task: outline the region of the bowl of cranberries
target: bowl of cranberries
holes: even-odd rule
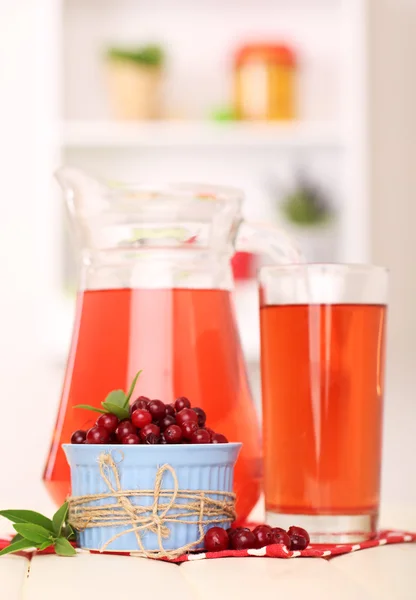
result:
[[[234,467],[241,447],[241,443],[230,443],[224,435],[209,428],[205,412],[197,407],[192,407],[190,401],[183,396],[170,404],[140,396],[130,407],[129,418],[119,419],[116,414],[109,412],[100,415],[88,431],[78,430],[72,433],[70,443],[63,446],[71,471],[72,496],[105,495],[89,502],[89,506],[117,505],[117,498],[112,496],[100,470],[100,457],[109,453],[116,465],[121,491],[149,491],[148,495],[125,495],[132,505],[149,506],[149,515],[154,501],[153,491],[158,470],[164,465],[172,467],[175,473],[179,491],[203,491],[209,497],[220,499],[214,492],[233,492]],[[120,514],[113,518],[109,526],[94,526],[94,520],[87,527],[77,532],[77,540],[80,548],[100,550],[127,552],[140,551],[136,535],[128,518],[124,519],[120,507]],[[175,500],[176,506],[166,512],[164,524],[170,531],[163,539],[163,548],[168,551],[177,549],[197,541],[201,537],[196,515],[178,509],[178,504],[186,504],[193,501],[182,497]],[[161,493],[158,499],[158,514],[164,513],[170,497],[168,493],[163,496],[163,490],[174,490],[175,484],[172,473],[166,470],[162,476]],[[158,551],[160,547],[157,533],[147,528],[140,531],[141,542],[146,551]],[[225,513],[220,524],[225,530],[231,526],[231,519]],[[114,473],[110,473],[110,479],[113,489],[117,489]],[[196,550],[205,547],[203,542],[192,549]],[[179,522],[175,522],[175,514],[180,514]],[[117,519],[123,524],[114,524]]]

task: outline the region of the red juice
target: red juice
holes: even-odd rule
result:
[[[266,510],[277,513],[313,515],[368,514],[376,513],[379,501],[385,329],[386,307],[382,305],[334,304],[314,304],[310,305],[273,305],[261,307],[263,412],[264,427],[265,481]]]
[[[235,490],[238,495],[237,510],[239,519],[246,517],[259,497],[261,463],[257,420],[248,385],[234,314],[230,292],[223,290],[199,289],[106,289],[81,292],[78,296],[76,318],[60,406],[44,478],[51,495],[58,504],[62,503],[69,491],[69,468],[60,445],[69,441],[73,430],[90,428],[99,414],[72,407],[81,403],[98,407],[109,391],[116,389],[127,389],[135,373],[142,370],[133,398],[143,395],[169,402],[182,395],[189,397],[193,405],[204,409],[208,416],[207,425],[227,436],[230,441],[242,441],[243,447],[235,471]]]

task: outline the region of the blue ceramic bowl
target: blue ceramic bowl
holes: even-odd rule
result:
[[[108,493],[108,488],[100,473],[99,460],[102,454],[110,454],[117,465],[121,490],[153,490],[156,474],[159,468],[167,463],[175,470],[178,481],[179,490],[215,490],[232,493],[234,468],[241,447],[240,443],[223,444],[177,445],[86,445],[64,444],[63,446],[71,471],[72,496],[81,496]],[[99,550],[115,535],[132,527],[127,525],[116,526],[94,527],[87,528],[77,534],[77,540],[80,548]],[[200,536],[198,525],[171,522],[166,524],[170,531],[169,537],[163,539],[164,550],[175,550],[198,540]],[[106,547],[107,551],[131,552],[140,551],[136,537],[133,531],[119,536]],[[150,531],[142,532],[141,538],[145,551],[159,551],[157,534]],[[135,505],[150,506],[154,499],[149,496],[133,496],[128,499]],[[170,472],[164,472],[161,489],[173,490],[174,482]],[[91,501],[91,506],[117,502],[113,496]],[[217,525],[227,529],[231,524],[230,520]],[[197,520],[197,516],[190,516],[185,519],[191,523]],[[176,503],[186,504],[189,500],[177,498]],[[214,499],[224,499],[217,494],[207,494]],[[171,509],[168,514],[173,515],[175,510]]]

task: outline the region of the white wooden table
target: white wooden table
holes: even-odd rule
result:
[[[71,600],[79,596],[96,600],[113,600],[117,598],[151,598],[155,600],[247,600],[262,598],[303,598],[310,600],[416,600],[415,572],[416,568],[416,544],[402,544],[375,548],[337,557],[330,560],[320,559],[300,559],[234,558],[186,562],[181,566],[138,558],[107,555],[80,554],[73,558],[63,558],[55,556],[37,556],[30,562],[23,557],[7,556],[0,558],[0,600]],[[381,525],[416,531],[416,509],[401,507],[384,511]],[[4,532],[4,520],[0,526]]]

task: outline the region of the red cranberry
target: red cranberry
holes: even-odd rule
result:
[[[211,443],[215,444],[220,443],[228,443],[228,439],[222,434],[214,433],[211,437]]]
[[[163,418],[165,415],[166,408],[164,403],[160,400],[151,400],[148,406],[148,410],[152,416],[153,420],[157,421]]]
[[[140,439],[136,434],[132,433],[123,437],[121,441],[122,444],[141,444]]]
[[[300,527],[295,526],[291,526],[288,530],[288,535],[290,539],[290,550],[303,550],[309,545],[310,541],[310,537],[307,531]]]
[[[204,429],[197,429],[192,435],[191,439],[191,443],[196,444],[209,444],[211,440],[210,434]]]
[[[286,531],[284,529],[280,528],[273,528],[272,531],[272,543],[277,544],[283,544],[288,548],[290,548],[290,538]]]
[[[115,414],[111,413],[107,413],[99,416],[96,422],[96,425],[99,426],[103,427],[106,429],[111,433],[115,431],[118,425],[119,421],[119,420]]]
[[[212,439],[215,434],[214,430],[208,427],[203,428],[210,434],[210,438],[212,441]]]
[[[184,423],[181,427],[183,435],[183,437],[187,440],[191,440],[193,434],[198,428],[198,424],[192,421],[189,421]]]
[[[206,533],[204,538],[204,542],[205,550],[209,552],[215,552],[220,551],[227,550],[229,546],[229,538],[227,532],[223,528],[219,527],[211,527]]]
[[[142,428],[152,422],[152,416],[150,412],[144,409],[136,409],[131,415],[131,420],[134,426],[138,428]]]
[[[143,427],[140,431],[140,437],[144,442],[148,435],[153,434],[159,437],[160,435],[160,430],[159,426],[153,423],[150,423]]]
[[[185,408],[190,408],[191,404],[187,397],[178,397],[175,402],[174,405],[176,411],[179,412]]]
[[[253,534],[256,540],[256,548],[261,548],[270,544],[273,543],[272,528],[267,525],[259,525],[253,530]]]
[[[234,550],[239,550],[252,548],[256,547],[256,539],[254,535],[251,531],[236,531],[232,536],[230,540],[231,546]]]
[[[149,433],[145,438],[144,443],[150,445],[152,445],[159,444],[160,440],[160,436],[157,435],[153,433]]]
[[[108,442],[110,437],[110,432],[103,427],[99,426],[95,426],[88,430],[86,437],[86,444],[103,444]]]
[[[159,426],[161,430],[162,431],[163,431],[169,426],[173,424],[176,424],[176,420],[174,416],[170,415],[166,415],[166,416],[162,418],[159,422]]]
[[[136,433],[136,429],[132,423],[129,419],[124,419],[126,420],[121,421],[118,426],[116,430],[116,435],[120,442],[124,436],[132,433]]]
[[[82,444],[85,442],[86,438],[86,431],[82,430],[77,430],[72,434],[70,442],[73,444]]]
[[[203,428],[205,426],[206,420],[206,414],[204,410],[198,407],[194,407],[193,409],[196,414],[197,414],[198,418],[198,424],[200,428]]]
[[[112,444],[118,444],[119,442],[119,441],[115,432],[113,432],[110,434],[109,443]]]
[[[250,529],[241,527],[234,528],[230,527],[232,528],[227,529],[227,532],[231,540],[231,535],[232,537],[235,533],[243,531],[246,532],[250,532]]]
[[[140,396],[134,401],[130,407],[130,413],[132,414],[135,410],[140,409],[147,409],[150,399],[144,396]]]
[[[173,425],[175,424],[169,426],[169,427],[165,429],[164,434],[165,439],[168,444],[176,444],[181,442],[182,438],[182,432],[181,428],[177,425]]]
[[[185,423],[190,421],[193,422],[197,423],[198,421],[198,417],[196,413],[191,409],[187,408],[183,408],[180,412],[177,413],[176,418],[177,424],[181,426]]]
[[[166,415],[175,416],[176,412],[174,407],[172,404],[169,404],[165,405],[165,413]]]

